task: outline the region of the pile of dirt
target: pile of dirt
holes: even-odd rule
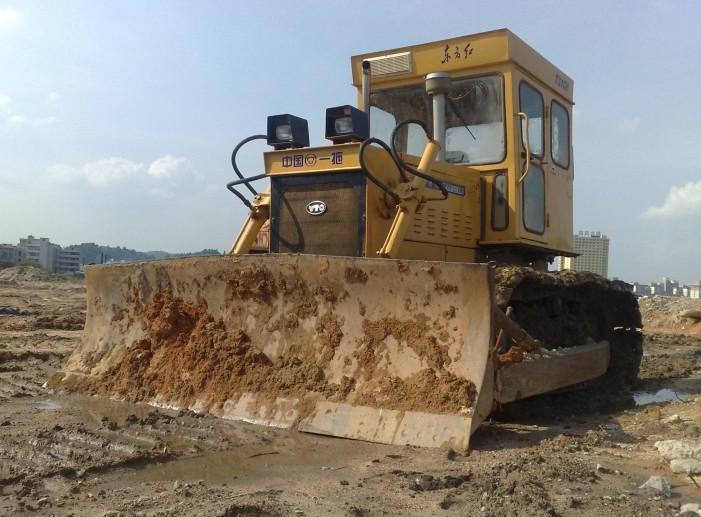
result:
[[[645,333],[645,344],[646,350],[655,349],[655,355],[645,355],[641,364],[640,379],[645,381],[646,389],[656,389],[657,384],[667,380],[688,377],[701,372],[701,335],[688,335],[665,332],[666,333]]]
[[[22,282],[53,281],[64,278],[59,275],[55,275],[44,269],[36,266],[16,266],[14,267],[0,269],[0,283],[7,285]]]
[[[682,333],[693,334],[701,334],[701,322],[693,319],[681,317],[681,315],[684,311],[701,309],[701,301],[682,297],[660,296],[641,298],[639,303],[644,325],[646,331]]]

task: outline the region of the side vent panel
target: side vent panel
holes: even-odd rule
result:
[[[405,52],[381,56],[367,59],[371,64],[371,75],[374,77],[379,77],[398,74],[408,73],[412,71],[411,60],[411,52]]]

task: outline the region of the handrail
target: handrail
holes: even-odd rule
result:
[[[517,115],[525,121],[525,131],[521,131],[525,139],[526,161],[525,170],[518,180],[518,184],[521,184],[523,182],[530,171],[530,161],[531,157],[530,152],[529,129],[529,120],[528,115],[524,112],[518,112]]]

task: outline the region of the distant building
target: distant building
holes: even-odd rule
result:
[[[35,263],[40,266],[50,270],[53,263],[53,252],[52,245],[48,238],[36,238],[30,234],[27,238],[21,238],[19,241],[19,248],[23,249],[25,260]]]
[[[634,282],[633,285],[633,292],[638,296],[648,296],[652,294],[651,291],[651,287],[650,285],[642,284],[637,283],[639,282]]]
[[[689,295],[688,293],[689,298],[696,299],[701,299],[701,280],[697,285],[693,285],[689,286]]]
[[[23,259],[23,250],[17,246],[9,244],[0,244],[0,267],[6,267],[15,265]]]
[[[678,281],[667,277],[663,277],[661,282],[652,282],[648,285],[633,282],[633,292],[639,296],[670,296],[685,297],[695,299],[701,299],[701,280],[697,284],[683,285]]]
[[[574,258],[570,257],[558,256],[556,259],[556,271],[570,270],[574,270]]]
[[[609,241],[608,237],[600,232],[584,231],[580,231],[574,238],[574,252],[579,255],[576,257],[557,257],[557,261],[556,266],[558,270],[571,269],[577,271],[589,271],[600,275],[604,277],[608,277],[608,271]]]
[[[54,267],[53,271],[59,273],[72,273],[80,270],[81,263],[80,254],[78,251],[74,251],[61,249],[58,249],[55,254],[54,261]]]
[[[62,249],[61,246],[51,243],[48,238],[37,238],[31,235],[26,238],[20,239],[18,247],[23,254],[23,259],[29,261],[33,262],[50,271],[60,273],[72,273],[80,270],[80,253],[76,251]]]

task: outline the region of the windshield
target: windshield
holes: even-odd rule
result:
[[[500,74],[454,80],[446,101],[446,138],[445,161],[462,164],[484,164],[501,162],[505,155],[503,80]],[[373,92],[371,96],[371,134],[389,144],[391,132],[398,122],[409,119],[420,119],[430,128],[432,124],[432,103],[422,84],[400,88]],[[397,137],[398,150],[420,156],[425,144],[425,138],[421,129],[416,126],[408,126]]]

